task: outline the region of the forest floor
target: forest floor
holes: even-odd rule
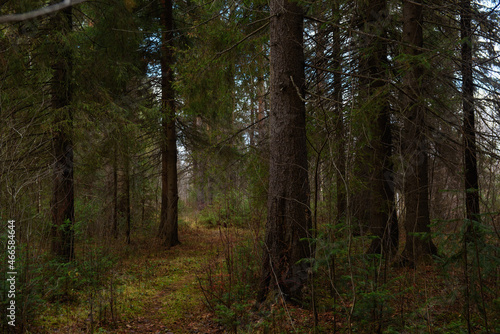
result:
[[[162,249],[154,242],[145,238],[133,240],[131,245],[121,247],[116,256],[119,260],[107,275],[113,278],[107,280],[109,286],[105,288],[101,287],[92,293],[77,293],[77,299],[71,302],[48,303],[37,319],[29,333],[66,333],[70,334],[91,333],[176,333],[230,333],[227,327],[218,323],[217,316],[207,306],[204,291],[200,287],[200,281],[206,274],[207,268],[224,267],[225,251],[252,237],[249,230],[223,227],[209,227],[193,222],[183,222],[180,227],[181,244],[170,249]],[[285,317],[283,312],[273,315],[276,325],[286,332],[294,327],[303,329],[298,332],[309,332],[313,324],[313,318],[310,310],[289,306]],[[324,324],[333,320],[332,312],[323,312],[320,316]],[[276,324],[284,318],[294,318],[294,324]],[[254,301],[250,301],[246,306],[249,311]],[[262,322],[262,318],[254,316],[255,322]],[[265,333],[261,330],[256,329],[252,333]],[[107,245],[111,249],[117,249],[116,245]]]
[[[124,261],[122,268],[129,272],[137,271],[146,272],[143,282],[136,285],[128,285],[131,300],[138,293],[144,296],[143,301],[135,313],[135,319],[126,319],[105,325],[101,328],[113,333],[220,333],[222,328],[211,319],[211,314],[206,310],[197,278],[204,264],[218,257],[221,244],[220,230],[210,229],[190,225],[183,227],[180,232],[182,244],[167,250],[158,251],[158,247],[147,243],[137,244],[138,252],[127,261]]]
[[[195,221],[183,221],[180,225],[181,244],[170,249],[162,249],[154,242],[144,237],[134,239],[130,245],[118,247],[113,244],[106,246],[116,252],[112,268],[105,271],[106,280],[101,281],[101,286],[82,292],[75,292],[76,298],[73,302],[47,303],[45,309],[38,316],[30,333],[164,333],[231,333],[238,327],[240,333],[375,333],[381,324],[384,328],[383,333],[465,333],[460,286],[462,278],[458,272],[447,272],[444,277],[437,266],[423,266],[416,269],[392,268],[384,283],[374,290],[368,286],[375,283],[369,279],[370,273],[350,272],[338,264],[337,279],[346,282],[332,289],[345,289],[332,294],[327,280],[322,279],[326,284],[318,284],[316,294],[317,326],[314,326],[314,314],[311,307],[300,308],[274,301],[267,304],[267,309],[253,307],[255,300],[240,300],[236,295],[238,290],[231,290],[232,305],[226,310],[223,306],[229,280],[225,272],[229,265],[227,258],[236,258],[237,247],[251,245],[253,240],[260,239],[248,229],[229,228],[222,226],[208,227]],[[251,269],[244,269],[258,277],[258,265]],[[250,264],[239,258],[240,263],[231,263],[247,268]],[[358,283],[353,287],[350,277],[358,276]],[[211,308],[207,301],[207,293],[212,302],[217,301]],[[349,290],[358,291],[353,295],[349,295]],[[245,286],[233,282],[233,287]],[[259,263],[259,259],[254,257],[253,262]],[[255,288],[255,282],[247,286]]]
[[[215,228],[208,228],[185,222],[180,228],[181,244],[170,249],[161,249],[156,242],[143,238],[132,241],[131,245],[123,247],[117,257],[120,261],[112,270],[112,279],[109,283],[111,287],[92,296],[93,300],[77,301],[68,305],[50,306],[37,322],[41,324],[35,329],[34,333],[44,332],[49,333],[197,333],[223,333],[223,329],[214,320],[204,305],[204,298],[197,278],[203,266],[210,261],[218,261],[223,241],[220,230]]]

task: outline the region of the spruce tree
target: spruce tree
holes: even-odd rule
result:
[[[308,264],[300,261],[311,257],[311,248],[306,238],[310,237],[311,221],[309,203],[309,189],[307,155],[304,92],[303,8],[296,3],[286,0],[272,0],[270,6],[271,15],[270,34],[271,48],[270,69],[271,73],[270,88],[270,164],[269,171],[268,212],[262,269],[261,287],[259,297],[261,301],[274,293],[278,293],[287,300],[300,302],[302,298],[302,289],[308,280]]]

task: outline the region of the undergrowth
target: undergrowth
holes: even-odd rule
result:
[[[252,309],[256,301],[260,269],[260,247],[256,240],[251,238],[248,230],[243,231],[228,227],[219,227],[219,233],[222,247],[215,255],[208,259],[197,275],[197,280],[207,308],[213,313],[217,322],[231,332],[235,333],[242,329],[253,327],[255,319]]]
[[[231,229],[220,227],[224,248],[206,264],[198,275],[198,282],[207,306],[219,324],[231,333],[443,333],[496,333],[500,331],[499,266],[498,248],[490,230],[489,239],[481,248],[481,256],[477,256],[477,246],[473,243],[468,244],[468,273],[464,272],[463,255],[457,256],[463,248],[462,237],[436,230],[436,238],[447,239],[448,243],[440,244],[439,255],[432,264],[421,264],[414,268],[395,266],[393,262],[378,255],[371,255],[364,253],[374,237],[367,235],[345,237],[349,227],[342,224],[325,226],[311,241],[314,245],[316,252],[311,282],[301,308],[285,304],[278,298],[268,303],[259,304],[255,300],[259,285],[261,243],[258,238],[243,238],[242,242],[236,242]],[[456,234],[463,234],[463,229]]]
[[[261,268],[262,234],[249,223],[233,226],[228,218],[226,225],[220,224],[216,230],[198,222],[182,223],[183,234],[191,237],[180,246],[169,250],[158,251],[147,238],[140,239],[125,247],[120,247],[122,241],[118,240],[104,245],[90,239],[78,243],[75,260],[68,264],[59,262],[33,247],[19,246],[17,252],[17,278],[16,295],[18,332],[51,333],[57,328],[73,333],[113,332],[132,322],[142,319],[154,320],[166,328],[177,328],[176,333],[187,333],[191,321],[196,329],[197,317],[208,312],[211,320],[203,324],[216,323],[218,327],[233,333],[500,333],[500,280],[498,240],[493,230],[484,230],[484,240],[468,243],[464,249],[463,236],[466,228],[459,229],[454,233],[434,227],[435,239],[439,241],[439,255],[432,264],[423,264],[414,268],[394,267],[392,262],[379,256],[364,253],[374,237],[367,235],[353,236],[347,224],[323,225],[311,241],[316,251],[309,284],[305,289],[305,297],[301,307],[286,304],[277,295],[261,304],[257,302]],[[3,252],[0,291],[2,309],[7,307],[6,258]],[[8,328],[3,318],[1,331],[7,333]],[[5,247],[5,234],[1,234],[0,240]],[[199,307],[203,301],[205,309]]]

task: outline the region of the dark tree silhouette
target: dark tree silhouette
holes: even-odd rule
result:
[[[51,88],[52,99],[51,104],[56,114],[53,133],[52,146],[54,160],[53,169],[53,195],[51,204],[52,220],[52,253],[63,261],[68,262],[74,257],[74,237],[73,224],[75,219],[74,208],[74,183],[72,125],[73,119],[71,107],[72,95],[71,79],[72,63],[72,55],[71,50],[64,39],[72,30],[72,11],[70,7],[54,15],[52,22],[54,29],[52,45],[53,59],[52,68],[53,72]]]
[[[404,190],[406,242],[402,257],[410,264],[424,260],[430,255],[436,254],[437,250],[430,237],[429,185],[428,170],[428,148],[427,141],[425,109],[422,88],[422,80],[424,73],[423,66],[419,60],[423,43],[423,24],[422,1],[403,1],[403,50],[409,60],[409,65],[404,77],[404,116],[403,155],[406,163],[404,169]]]
[[[159,234],[163,244],[167,247],[171,247],[180,243],[178,236],[178,200],[177,163],[176,129],[175,96],[173,85],[174,79],[172,66],[174,61],[173,50],[173,9],[171,0],[162,0],[160,17],[162,29],[162,38],[161,57],[160,61],[162,74],[161,85],[162,96],[161,100],[163,115],[162,125],[163,133],[161,141],[162,167],[162,178],[161,219],[160,223]]]

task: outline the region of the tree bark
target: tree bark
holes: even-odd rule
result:
[[[404,131],[403,154],[405,162],[404,175],[404,194],[406,241],[405,248],[403,252],[403,259],[412,265],[425,260],[437,253],[437,249],[432,241],[430,234],[429,190],[428,169],[428,146],[426,142],[426,124],[425,109],[422,89],[423,67],[419,58],[423,44],[423,23],[422,4],[421,0],[409,1],[404,0],[403,5],[403,50],[409,59],[408,69],[404,76]]]
[[[71,85],[72,55],[70,48],[65,41],[59,40],[52,43],[54,62],[52,66],[53,74],[51,86],[51,104],[56,114],[52,144],[53,155],[55,159],[53,167],[53,195],[51,203],[52,226],[51,230],[52,238],[52,243],[51,247],[53,255],[65,262],[70,262],[74,256],[74,235],[73,226],[75,218],[74,209],[73,149],[72,136],[72,123],[73,119],[71,107],[72,93]],[[64,38],[72,29],[72,10],[68,8],[54,15],[52,26],[58,38]]]
[[[161,84],[162,94],[161,105],[163,113],[162,128],[161,150],[162,156],[162,190],[161,213],[159,235],[163,245],[167,247],[171,247],[180,243],[178,236],[178,195],[177,172],[177,157],[175,116],[175,104],[173,84],[173,65],[174,61],[173,50],[173,17],[172,0],[161,0],[160,17],[162,29],[161,67],[162,73]]]
[[[112,234],[115,239],[119,238],[118,237],[118,214],[119,209],[118,206],[118,159],[117,144],[115,141],[114,145],[113,168],[113,209]]]
[[[376,0],[365,4],[362,11],[364,25],[363,30],[366,34],[362,36],[362,44],[360,48],[360,94],[364,118],[369,123],[364,125],[368,132],[367,142],[363,149],[362,169],[364,171],[367,183],[364,190],[364,195],[357,199],[366,202],[360,205],[363,211],[360,219],[369,221],[368,228],[371,234],[375,236],[367,253],[380,254],[390,257],[396,253],[398,246],[398,222],[395,207],[394,185],[392,180],[394,175],[392,157],[392,132],[390,119],[391,113],[389,102],[389,88],[387,82],[387,44],[384,40],[386,33],[387,6],[385,0]]]
[[[342,70],[341,65],[342,54],[340,30],[340,15],[337,14],[340,9],[339,1],[335,0],[333,6],[333,10],[335,17],[335,24],[332,33],[332,43],[333,41],[332,51],[333,67],[335,71],[333,76],[334,110],[336,120],[335,131],[336,153],[335,159],[336,171],[337,206],[336,217],[337,222],[344,221],[347,209],[346,188],[346,162],[345,143],[346,145],[343,114],[343,103]]]
[[[126,243],[130,245],[131,239],[131,217],[130,184],[131,181],[130,176],[130,158],[128,150],[127,150],[125,158],[124,175],[124,199],[123,197],[124,202],[125,224],[126,222],[125,229]]]
[[[480,220],[479,193],[479,187],[477,161],[477,155],[475,125],[474,98],[473,70],[472,47],[471,8],[470,1],[461,1],[461,33],[462,47],[461,51],[462,65],[462,81],[463,121],[463,138],[464,152],[465,174],[466,216],[469,223],[466,230],[466,241],[473,241],[477,236],[477,231],[474,227]]]
[[[270,153],[268,211],[262,268],[262,278],[259,298],[262,302],[271,293],[280,293],[286,300],[300,302],[302,289],[308,278],[308,264],[299,260],[311,258],[311,245],[303,239],[310,237],[311,221],[309,202],[308,164],[307,155],[305,119],[304,88],[303,21],[303,9],[295,2],[284,0],[271,0],[270,5],[271,14],[270,31],[271,50],[270,63],[271,76],[270,83],[270,99],[271,103],[270,122]]]
[[[264,122],[265,114],[265,83],[264,78],[261,74],[258,79],[257,87],[258,101],[258,108],[256,117],[258,122],[257,131],[258,131],[257,140],[257,145],[261,145],[264,141],[267,143],[266,139],[267,135],[267,125],[265,120]]]

